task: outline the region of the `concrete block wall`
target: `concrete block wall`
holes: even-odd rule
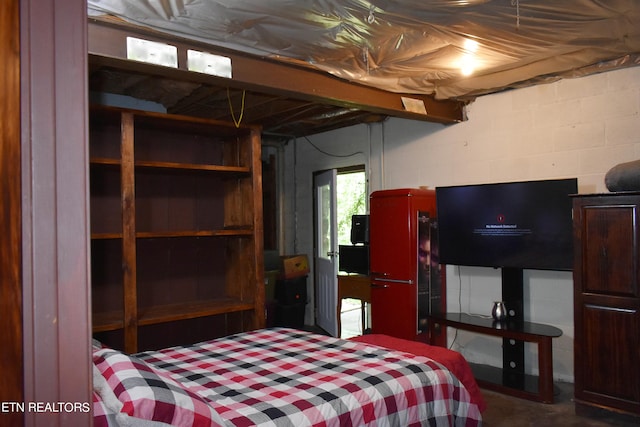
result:
[[[480,97],[467,107],[468,121],[449,126],[396,119],[379,124],[360,125],[292,141],[286,146],[288,175],[286,190],[289,210],[286,214],[287,245],[296,252],[313,253],[312,171],[365,163],[369,179],[369,192],[389,188],[451,185],[574,177],[578,177],[579,193],[607,192],[603,176],[616,164],[640,158],[640,66],[586,77],[572,79]],[[554,374],[559,380],[573,381],[573,287],[571,272],[526,271],[525,283],[526,315],[528,320],[555,325],[563,330],[564,336],[554,341]],[[449,310],[488,315],[493,299],[500,296],[499,272],[489,269],[447,266]],[[500,346],[488,338],[460,331],[453,345],[470,360],[499,365],[501,358]],[[531,361],[526,368],[535,373],[535,348],[526,348]],[[313,300],[307,310],[307,322],[313,322]]]

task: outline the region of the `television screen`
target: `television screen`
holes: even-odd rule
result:
[[[440,259],[441,264],[552,270],[571,270],[573,262],[572,219],[572,202],[569,195],[577,193],[577,178],[567,179],[442,187],[436,187]]]

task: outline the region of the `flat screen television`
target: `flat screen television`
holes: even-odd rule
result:
[[[436,195],[439,241],[439,263],[456,265],[549,270],[571,270],[573,265],[572,202],[569,196],[577,193],[577,178],[565,179],[441,187],[436,187]]]

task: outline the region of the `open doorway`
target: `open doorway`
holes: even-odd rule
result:
[[[338,245],[347,245],[351,244],[351,221],[352,215],[364,215],[367,211],[367,200],[366,179],[364,165],[357,169],[338,170],[336,186],[337,194],[337,211],[338,233]]]
[[[314,261],[315,265],[315,280],[316,310],[315,317],[316,325],[335,337],[338,333],[337,300],[338,246],[342,244],[351,244],[351,221],[352,215],[365,214],[367,210],[367,189],[364,165],[360,166],[330,170],[314,174],[315,200],[315,217],[316,236]],[[347,317],[345,325],[351,325],[350,318],[356,315],[358,320],[358,325],[363,324],[360,320],[360,302],[357,301],[358,312],[351,313],[352,304],[344,300],[343,305]],[[356,331],[350,326],[343,330],[349,332],[352,336],[362,334],[360,325]]]
[[[338,229],[338,245],[351,245],[351,228],[353,215],[363,215],[367,213],[367,194],[366,177],[364,167],[337,172],[337,207]],[[368,305],[356,299],[346,298],[341,303],[341,323],[340,334],[343,339],[364,334],[363,317],[368,319]]]

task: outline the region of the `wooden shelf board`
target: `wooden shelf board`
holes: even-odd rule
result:
[[[230,229],[208,230],[204,230],[196,231],[192,230],[184,231],[168,231],[146,232],[137,232],[136,237],[141,239],[148,238],[165,238],[188,237],[217,237],[250,236],[254,233],[250,228],[228,228]],[[123,238],[122,233],[92,233],[91,239],[96,240],[119,239]]]
[[[96,240],[118,239],[122,239],[122,233],[116,233],[92,233],[91,235],[91,239]]]
[[[171,162],[151,161],[136,161],[134,166],[141,168],[175,169],[184,170],[206,171],[239,174],[250,174],[250,167],[232,166],[212,165]]]
[[[111,311],[107,312],[93,313],[93,325],[92,329],[94,333],[99,332],[103,332],[116,330],[124,328],[124,316],[122,311]]]
[[[539,338],[550,337],[555,338],[562,335],[562,330],[553,326],[549,325],[530,322],[518,322],[510,320],[500,323],[496,322],[491,318],[471,315],[464,313],[443,313],[441,314],[433,314],[429,316],[435,323],[442,323],[449,326],[474,332],[509,338],[531,342],[538,342]]]
[[[235,136],[239,134],[245,134],[252,130],[259,131],[259,126],[242,124],[236,127],[233,122],[213,119],[166,113],[141,110],[95,104],[91,104],[90,107],[92,117],[113,122],[111,121],[117,121],[122,114],[131,114],[135,116],[135,121],[138,126],[148,127],[152,126],[157,129],[168,129],[175,131],[185,132],[196,134],[210,135],[212,127],[216,129],[216,134],[220,136]]]
[[[139,316],[138,325],[141,326],[208,316],[227,313],[254,310],[254,302],[244,302],[236,299],[228,298],[223,299],[196,301],[186,303],[149,307],[146,308],[142,307],[138,308]]]
[[[249,167],[239,166],[229,166],[205,164],[171,162],[155,161],[136,161],[135,166],[139,168],[148,168],[185,170],[217,172],[232,174],[250,174],[251,170]],[[117,166],[121,165],[121,159],[97,157],[90,158],[90,164],[96,165]]]
[[[139,315],[138,326],[150,325],[173,321],[189,319],[227,313],[253,310],[254,306],[253,302],[245,302],[230,298],[223,298],[223,299],[196,301],[186,303],[174,304],[145,308],[141,307],[138,309]],[[93,333],[102,332],[120,329],[124,328],[123,311],[110,311],[112,312],[93,313]]]
[[[121,162],[120,159],[110,158],[96,157],[92,157],[90,160],[90,164],[95,165],[117,166],[121,166]]]
[[[145,232],[136,232],[136,238],[162,238],[185,237],[215,237],[238,236],[250,236],[254,233],[251,229],[245,228],[235,228],[231,229],[208,230],[192,231],[167,231]]]

